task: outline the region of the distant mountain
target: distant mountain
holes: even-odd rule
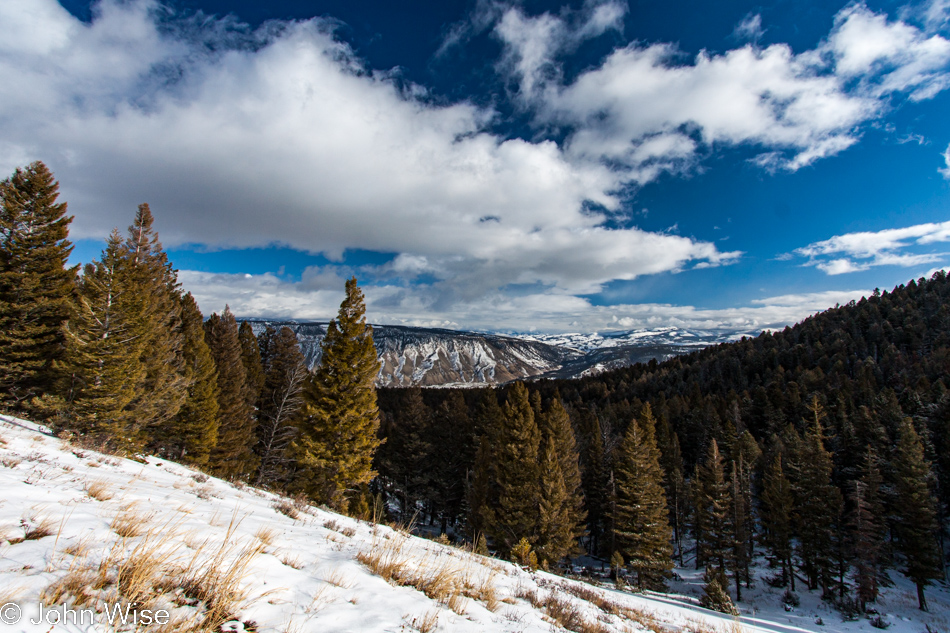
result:
[[[500,384],[514,380],[579,377],[654,359],[661,361],[712,344],[737,338],[737,333],[704,332],[669,328],[595,334],[535,335],[505,335],[387,325],[373,325],[373,336],[382,365],[377,381],[379,386],[470,386]],[[325,335],[328,323],[247,319],[257,334],[267,327],[289,326],[295,333],[310,368],[320,362],[320,344]]]

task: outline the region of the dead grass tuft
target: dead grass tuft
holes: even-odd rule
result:
[[[298,520],[300,517],[299,511],[293,502],[288,499],[279,499],[274,502],[272,507],[277,511],[294,520]]]
[[[257,530],[254,535],[264,546],[273,546],[279,534],[277,530],[268,526],[262,525]]]
[[[99,479],[97,480],[88,480],[84,485],[84,490],[89,497],[101,502],[112,499],[114,495],[108,482],[104,480]]]
[[[431,610],[421,616],[413,617],[410,622],[410,626],[411,626],[421,633],[430,633],[435,630],[438,623],[439,611],[437,610]]]
[[[147,532],[149,523],[154,516],[140,513],[134,503],[122,508],[113,520],[110,525],[113,531],[119,536],[123,538],[136,538]]]

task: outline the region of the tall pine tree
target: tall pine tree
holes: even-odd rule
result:
[[[896,531],[898,549],[904,556],[904,574],[916,584],[919,608],[924,611],[928,610],[924,589],[931,581],[941,577],[941,564],[935,536],[937,529],[935,503],[929,487],[931,476],[931,467],[925,458],[923,445],[910,419],[906,417],[899,427],[899,437],[894,461],[895,477],[894,484],[897,502],[894,512],[897,516]]]
[[[215,361],[217,372],[218,404],[218,423],[217,442],[210,454],[208,467],[217,476],[229,479],[246,479],[257,470],[258,458],[252,451],[255,444],[255,421],[249,401],[246,373],[241,358],[241,348],[236,319],[227,306],[221,315],[213,314],[204,325],[207,344]]]
[[[147,342],[146,298],[138,290],[129,269],[130,264],[122,238],[116,229],[110,236],[99,261],[87,265],[79,284],[79,295],[75,315],[69,326],[71,381],[62,422],[68,429],[114,450],[135,452],[142,444],[141,427],[134,403],[145,385],[146,373],[142,349]]]
[[[160,432],[152,441],[153,448],[166,454],[173,459],[197,466],[207,465],[211,451],[217,444],[219,419],[217,374],[214,359],[206,341],[203,326],[203,316],[190,292],[181,297],[181,318],[183,338],[184,373],[189,386],[185,400],[176,417],[161,427]]]
[[[67,238],[71,217],[66,216],[66,203],[58,202],[58,185],[43,162],[34,162],[25,169],[17,169],[11,177],[0,183],[0,407],[42,415],[47,408],[32,406],[33,400],[46,394],[63,396],[68,387],[68,373],[65,367],[67,344],[65,325],[72,313],[76,268],[67,269],[66,264],[72,248]]]
[[[261,460],[255,485],[272,485],[277,482],[286,480],[292,467],[289,446],[298,431],[298,425],[303,405],[303,387],[309,375],[296,335],[289,327],[284,326],[279,331],[269,327],[259,337],[263,363],[264,380],[258,401],[257,443],[255,451]]]
[[[343,511],[347,508],[350,496],[358,493],[361,485],[369,482],[376,474],[372,469],[373,456],[380,443],[377,433],[379,421],[375,387],[375,380],[380,367],[372,337],[372,328],[366,323],[364,298],[355,277],[346,282],[346,295],[336,319],[330,322],[323,342],[321,363],[306,384],[304,392],[305,406],[298,436],[294,441],[293,450],[298,466],[296,486],[314,499]]]
[[[669,526],[667,502],[662,485],[663,477],[655,436],[655,423],[648,403],[636,420],[632,421],[618,449],[615,462],[616,492],[612,519],[617,548],[637,577],[637,584],[642,589],[662,588],[673,566],[672,558],[671,531]]]

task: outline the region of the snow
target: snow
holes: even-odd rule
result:
[[[73,446],[33,423],[0,415],[0,618],[9,614],[13,603],[23,611],[18,624],[0,624],[1,633],[99,633],[130,629],[104,623],[116,587],[89,583],[72,590],[95,596],[95,624],[39,621],[40,593],[75,576],[84,566],[110,555],[128,568],[136,553],[149,549],[161,558],[165,584],[154,589],[149,608],[168,611],[173,623],[146,629],[183,631],[182,622],[204,611],[205,603],[190,596],[182,580],[186,571],[231,570],[235,600],[222,631],[254,630],[263,633],[377,633],[422,630],[435,620],[433,631],[537,633],[560,630],[539,602],[551,595],[574,609],[588,624],[598,623],[605,632],[640,631],[653,617],[660,630],[729,632],[872,631],[867,620],[846,623],[815,596],[800,590],[801,606],[788,613],[781,608],[781,593],[759,579],[741,606],[743,615],[740,621],[696,607],[701,582],[696,571],[680,569],[671,594],[638,594],[593,586],[542,572],[530,573],[511,564],[410,535],[401,530],[353,519],[292,501],[272,493],[211,478],[189,468],[150,456],[131,461]],[[929,588],[932,614],[917,612],[913,587],[902,578],[885,590],[881,608],[894,633],[923,633],[925,626],[947,632],[950,603],[946,589]],[[454,602],[431,598],[413,584],[438,597],[431,587],[438,577],[464,589]],[[389,581],[371,571],[364,562],[389,555],[402,581]],[[131,518],[141,526],[141,533],[118,537],[118,519]],[[615,604],[612,614],[599,608],[590,596]],[[29,536],[27,531],[44,523],[49,534]],[[59,615],[59,603],[45,604],[46,614]],[[67,606],[82,609],[68,594]],[[825,626],[814,624],[819,615]]]

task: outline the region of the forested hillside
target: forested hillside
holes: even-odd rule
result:
[[[950,280],[940,271],[929,280],[922,279],[816,315],[786,330],[712,347],[658,364],[638,365],[578,380],[545,381],[491,391],[380,391],[385,443],[378,457],[380,489],[450,523],[467,526],[471,538],[482,532],[507,549],[513,530],[505,499],[517,499],[518,510],[529,515],[517,529],[532,543],[542,543],[552,528],[544,510],[546,488],[559,487],[583,497],[582,511],[562,520],[564,530],[583,517],[583,544],[591,552],[608,557],[617,553],[626,561],[647,559],[653,578],[662,580],[672,557],[708,567],[738,593],[747,582],[753,540],[775,566],[774,583],[794,588],[796,582],[860,609],[874,599],[889,570],[899,570],[918,583],[922,607],[927,584],[945,576],[944,542],[950,498],[950,395],[946,386],[950,360]],[[658,524],[669,524],[672,554],[655,545],[628,542],[630,517],[624,514],[632,476],[641,488],[658,479],[667,513]],[[545,429],[564,409],[573,437],[556,447],[566,468],[578,467],[579,486],[542,465],[545,442],[558,435]],[[651,476],[650,459],[660,462],[660,474]],[[485,497],[485,485],[496,490]]]

